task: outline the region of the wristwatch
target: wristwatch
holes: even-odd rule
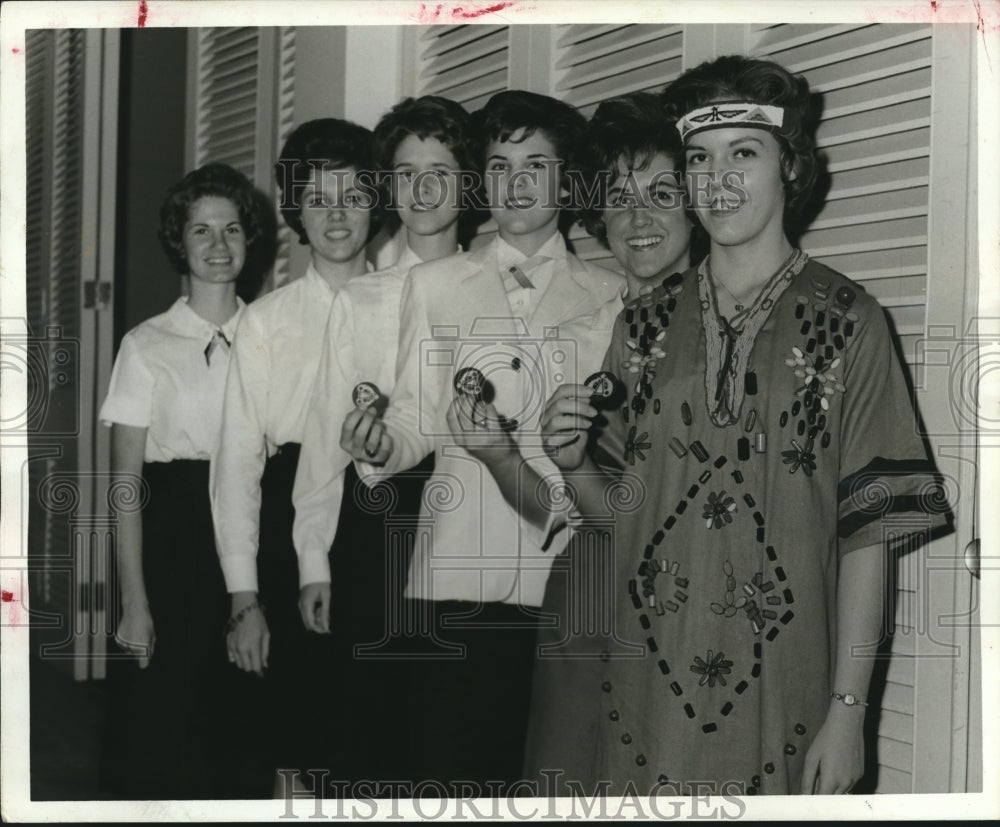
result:
[[[868,706],[867,702],[863,701],[851,693],[845,693],[831,692],[831,697],[842,702],[843,703],[848,706],[859,706],[866,707]]]

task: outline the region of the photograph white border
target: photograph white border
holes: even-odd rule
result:
[[[766,0],[762,2],[575,0],[412,2],[408,0],[339,0],[328,2],[245,2],[150,0],[139,2],[21,2],[4,4],[0,16],[0,97],[3,115],[0,124],[0,316],[25,318],[25,203],[24,60],[26,28],[135,28],[143,14],[145,27],[254,26],[486,24],[533,23],[768,23],[933,22],[977,25],[979,194],[978,210],[980,249],[979,317],[1000,318],[1000,186],[996,177],[1000,166],[998,102],[1000,95],[1000,2],[996,0],[919,2]],[[26,611],[16,599],[0,605],[0,699],[0,804],[5,821],[279,820],[285,812],[283,801],[227,802],[34,802],[30,801],[28,657],[28,627],[14,623],[15,613]],[[756,819],[990,818],[1000,816],[1000,779],[997,760],[1000,729],[997,702],[1000,608],[998,567],[983,566],[981,581],[984,773],[982,794],[847,796],[810,803],[796,797],[766,797],[704,802],[683,798],[677,817],[696,815]],[[4,445],[0,475],[2,487],[0,582],[4,590],[21,599],[21,569],[11,565],[10,558],[27,553],[21,473],[28,456],[26,445]],[[431,818],[440,809],[428,800],[418,807],[407,801],[340,803],[328,799],[323,808],[329,820]],[[997,548],[995,503],[1000,502],[997,462],[985,451],[979,461],[982,549]],[[498,816],[521,820],[535,809],[535,819],[558,820],[569,816],[572,801],[518,800],[497,812],[487,803],[464,806],[466,819]],[[1000,420],[1000,384],[995,371],[983,373],[979,401],[986,423]],[[658,817],[645,801],[610,799],[603,810],[604,817]],[[4,411],[24,411],[25,383],[5,374],[0,402]],[[297,801],[294,811],[299,820],[314,814],[309,801]],[[576,808],[575,817],[593,819],[600,815]],[[663,801],[659,818],[670,817],[673,808]],[[454,815],[455,802],[450,802],[441,819]]]

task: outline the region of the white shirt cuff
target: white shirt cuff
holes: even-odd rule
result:
[[[240,592],[258,592],[258,587],[256,567],[256,559],[250,557],[248,561],[242,558],[219,558],[227,589],[230,594]]]
[[[328,553],[311,551],[298,554],[299,576],[300,588],[311,583],[331,583],[331,575]]]

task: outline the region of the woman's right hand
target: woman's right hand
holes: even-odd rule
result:
[[[347,416],[343,424],[340,442],[342,448],[356,460],[377,466],[384,465],[392,453],[393,441],[375,410],[371,407],[365,410],[354,409]]]
[[[145,606],[137,608],[124,608],[122,618],[118,625],[115,636],[116,643],[125,651],[137,657],[139,667],[144,669],[148,666],[153,652],[155,641],[155,632],[152,618],[148,608]]]
[[[261,676],[268,663],[270,633],[263,611],[259,607],[249,610],[227,635],[226,641],[229,660],[242,670],[255,673]],[[237,592],[232,595],[232,608],[231,613],[234,617],[248,606],[256,602],[256,594],[252,592]]]
[[[590,403],[592,390],[583,384],[565,384],[557,388],[547,402],[541,417],[541,431],[546,452],[558,468],[564,471],[574,471],[580,468],[586,456],[587,434],[599,412]]]

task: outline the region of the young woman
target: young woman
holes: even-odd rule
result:
[[[403,238],[402,253],[395,265],[353,279],[335,296],[303,436],[303,449],[292,494],[295,508],[294,539],[300,563],[300,607],[305,628],[331,635],[335,674],[348,699],[343,708],[345,737],[329,745],[327,764],[335,780],[408,779],[415,773],[408,762],[405,713],[398,703],[406,695],[405,633],[396,627],[409,560],[400,533],[410,531],[419,511],[423,484],[433,469],[433,454],[408,472],[390,477],[371,493],[360,483],[350,456],[341,448],[339,423],[356,407],[366,407],[372,397],[356,402],[355,388],[375,387],[385,403],[394,390],[401,296],[411,267],[456,254],[466,206],[460,175],[476,166],[468,115],[458,103],[434,95],[402,100],[381,118],[373,133],[374,160],[388,183],[387,216]]]
[[[311,651],[298,610],[299,576],[292,536],[293,518],[292,491],[311,391],[322,351],[324,333],[334,297],[349,281],[368,272],[364,249],[376,228],[373,193],[366,177],[371,174],[371,131],[350,122],[331,118],[302,123],[288,138],[275,167],[283,217],[312,255],[305,275],[253,302],[239,325],[223,401],[222,431],[211,471],[212,506],[221,566],[232,601],[227,646],[229,660],[242,671],[265,675],[268,712],[257,731],[277,768],[321,767],[322,750],[336,735],[322,730],[332,718],[322,714],[306,720],[294,716],[295,709],[327,707],[329,702],[322,664],[330,660],[323,649]]]
[[[793,247],[783,228],[808,197],[815,175],[815,148],[806,128],[809,85],[774,63],[726,56],[688,71],[664,93],[685,144],[689,197],[712,242],[708,260],[633,301],[619,318],[604,366],[627,381],[628,399],[598,430],[592,454],[583,448],[597,412],[583,393],[550,407],[544,422],[554,460],[574,482],[582,515],[608,514],[603,497],[609,485],[633,487],[633,511],[614,520],[614,634],[641,647],[639,656],[609,652],[591,688],[597,700],[594,763],[581,773],[585,781],[684,793],[845,793],[862,774],[864,705],[882,617],[885,545],[882,517],[934,509],[936,480],[916,430],[911,404],[881,308],[859,286]],[[944,514],[917,515],[919,524],[941,524]]]
[[[628,282],[628,299],[649,294],[666,279],[703,259],[708,241],[687,210],[683,179],[683,146],[673,123],[665,117],[658,95],[637,93],[602,102],[588,123],[575,167],[582,175],[580,195],[591,199],[580,204],[580,216],[587,230],[612,251]],[[554,562],[541,609],[559,619],[557,627],[542,626],[538,635],[525,766],[525,778],[539,778],[543,770],[557,768],[569,779],[577,778],[591,757],[597,700],[591,688],[602,664],[597,660],[604,649],[622,647],[612,634],[607,609],[584,596],[608,585],[602,578],[599,547],[577,536]],[[577,386],[563,385],[550,399],[549,407],[575,399]]]
[[[100,419],[112,427],[112,468],[118,485],[142,489],[143,509],[120,515],[116,564],[123,608],[115,640],[138,659],[138,670],[113,682],[117,693],[110,711],[109,782],[120,796],[156,799],[247,797],[260,791],[260,778],[247,768],[236,732],[227,673],[224,631],[228,611],[225,587],[215,548],[208,490],[209,460],[216,450],[230,346],[244,306],[237,296],[237,278],[266,269],[274,249],[273,227],[246,177],[222,164],[209,164],[189,174],[169,191],[161,209],[160,240],[173,267],[190,281],[190,296],[178,299],[168,311],[144,322],[124,336]]]

